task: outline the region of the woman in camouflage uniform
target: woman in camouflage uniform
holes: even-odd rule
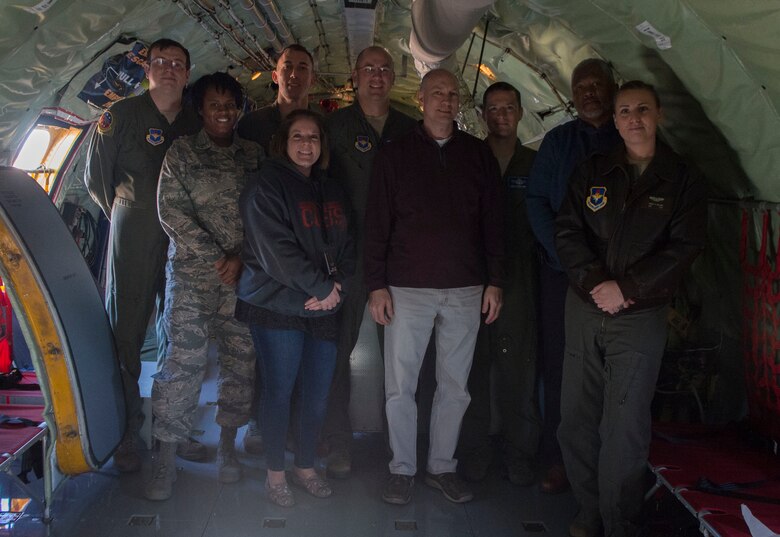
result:
[[[222,428],[218,451],[219,481],[232,482],[239,480],[242,472],[234,451],[236,429],[248,422],[253,389],[255,365],[250,336],[246,326],[234,319],[235,289],[242,267],[240,256],[243,232],[238,206],[238,198],[249,176],[257,172],[263,153],[259,145],[235,137],[234,129],[243,101],[243,89],[237,81],[225,73],[215,73],[201,78],[193,87],[193,101],[203,121],[203,128],[198,134],[177,140],[167,153],[161,171],[158,193],[158,207],[161,224],[170,239],[166,269],[167,280],[164,325],[168,342],[167,355],[162,368],[155,376],[152,393],[154,419],[153,435],[159,442],[159,452],[145,494],[148,499],[163,500],[170,497],[175,476],[174,455],[176,442],[187,439],[191,429],[206,368],[209,339],[213,336],[217,341],[219,353],[218,406],[216,421]]]

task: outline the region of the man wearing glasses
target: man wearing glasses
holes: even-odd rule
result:
[[[337,355],[337,363],[330,394],[327,414],[322,433],[328,448],[327,472],[334,478],[347,478],[351,471],[351,447],[352,431],[348,411],[350,396],[350,356],[357,341],[367,299],[363,276],[363,225],[370,177],[374,159],[380,147],[392,139],[411,131],[416,123],[412,118],[390,107],[390,91],[394,82],[393,59],[386,50],[378,46],[372,46],[363,50],[358,56],[351,76],[356,96],[354,104],[333,113],[327,119],[326,125],[331,146],[330,176],[341,182],[348,194],[355,214],[357,255],[357,270],[352,287],[343,304]]]
[[[165,153],[177,137],[196,133],[200,127],[199,119],[192,109],[182,106],[182,94],[190,73],[189,51],[180,44],[170,39],[159,39],[148,48],[149,63],[145,70],[150,89],[142,95],[117,102],[101,116],[89,145],[85,181],[90,194],[110,221],[110,230],[106,285],[106,309],[113,332],[120,362],[126,402],[127,426],[123,439],[114,456],[115,465],[120,472],[134,472],[141,468],[137,445],[138,433],[144,419],[138,385],[141,368],[140,354],[149,319],[156,303],[158,335],[164,302],[164,269],[168,240],[160,225],[156,205],[158,178]],[[202,460],[206,454],[204,446],[193,441],[180,445],[179,455],[192,460]],[[158,365],[164,356],[163,338],[158,337]]]

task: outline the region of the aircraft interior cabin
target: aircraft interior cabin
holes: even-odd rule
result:
[[[0,537],[255,537],[521,537],[771,537],[780,534],[780,3],[773,0],[330,0],[4,0],[0,10]]]

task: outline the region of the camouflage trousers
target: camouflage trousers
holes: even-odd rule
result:
[[[166,358],[160,371],[153,376],[152,401],[154,419],[153,436],[159,440],[169,442],[183,441],[189,436],[198,405],[202,384],[206,370],[209,342],[212,337],[217,341],[219,358],[217,424],[224,427],[240,427],[248,422],[254,387],[255,357],[251,337],[246,325],[235,320],[234,315],[236,298],[234,288],[218,283],[216,273],[196,274],[198,270],[179,273],[169,266],[163,323],[168,343]]]

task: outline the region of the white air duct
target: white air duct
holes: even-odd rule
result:
[[[443,62],[462,45],[484,14],[494,2],[494,0],[412,0],[412,29],[410,37],[410,50],[415,60],[415,66],[421,77],[432,68],[441,67]]]

